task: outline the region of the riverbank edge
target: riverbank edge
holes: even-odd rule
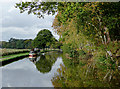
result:
[[[29,56],[29,52],[25,52],[27,53],[23,53],[17,54],[11,57],[2,59],[0,61],[0,66],[2,66],[10,63],[14,61],[16,61]],[[61,51],[58,49],[53,49],[51,50],[42,50],[39,55],[41,55],[41,53],[49,52],[54,51]]]
[[[29,53],[21,53],[23,54],[16,55],[12,57],[7,58],[2,60],[0,60],[0,66],[3,66],[12,62],[19,60],[23,58],[28,57]]]

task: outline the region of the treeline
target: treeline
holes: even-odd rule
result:
[[[0,44],[0,48],[4,48],[17,49],[30,49],[32,46],[32,39],[27,39],[25,40],[21,39],[9,38],[11,39],[7,42],[5,41],[1,41]]]
[[[55,39],[51,32],[47,29],[42,29],[44,30],[39,31],[35,39],[31,40],[33,39],[27,39],[23,40],[25,39],[21,39],[9,38],[11,39],[7,42],[5,41],[1,41],[0,44],[0,48],[4,48],[17,49],[27,49],[38,48],[42,49],[49,48],[55,48],[53,49],[58,48],[59,50],[61,45],[62,47],[62,45],[59,41]]]

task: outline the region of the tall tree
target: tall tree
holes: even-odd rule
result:
[[[40,2],[42,3],[36,2],[27,2],[23,3],[24,2],[16,4],[16,8],[17,6],[19,8],[21,12],[27,11],[34,14],[39,16],[39,14],[41,18],[44,15],[40,15],[46,13],[51,14],[55,14],[56,10],[58,12],[55,18],[53,25],[54,29],[56,29],[58,33],[62,39],[63,42],[68,43],[72,43],[70,44],[76,43],[73,45],[77,44],[78,48],[82,48],[84,46],[94,44],[96,44],[97,47],[101,45],[105,45],[105,50],[112,39],[112,41],[119,40],[120,40],[120,11],[119,6],[120,8],[120,2],[76,2],[78,3],[74,2]],[[83,37],[85,40],[85,41],[82,39]],[[75,45],[74,47],[76,48]],[[71,36],[71,40],[70,38]],[[79,47],[80,45],[81,47]],[[112,22],[114,23],[111,23]],[[72,28],[74,29],[71,29]],[[85,43],[82,43],[83,42]]]
[[[45,48],[47,43],[50,42],[52,42],[53,37],[52,33],[48,30],[46,29],[44,29],[40,31],[39,32],[36,37],[33,41],[33,43],[34,47],[41,48],[45,49],[43,48]]]

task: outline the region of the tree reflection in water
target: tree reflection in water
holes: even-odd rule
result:
[[[59,73],[55,75],[52,80],[51,80],[55,88],[58,87],[110,87],[108,88],[113,89],[113,87],[120,87],[120,71],[116,69],[117,70],[105,69],[103,70],[98,68],[95,64],[95,61],[83,61],[85,60],[78,61],[75,59],[68,59],[64,57],[63,59],[64,65],[60,65],[62,66],[57,70],[58,72]],[[109,72],[111,73],[108,73]]]
[[[36,67],[38,70],[39,71],[42,73],[47,73],[51,71],[52,66],[60,55],[61,54],[56,52],[53,52],[49,53],[44,54],[46,55],[41,55],[39,60],[37,61],[35,65],[36,65]]]
[[[50,71],[51,69],[51,64],[52,64],[47,58],[46,60],[46,56],[42,55],[41,55],[40,59],[37,63],[36,61],[36,67],[38,70],[39,71],[43,73],[46,73]]]

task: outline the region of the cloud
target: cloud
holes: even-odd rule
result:
[[[7,28],[2,28],[2,40],[9,40],[11,38],[23,39],[27,39],[34,38],[35,34],[34,32],[29,31],[25,30],[29,28],[25,28],[13,27],[5,27]]]
[[[2,40],[8,41],[10,38],[23,39],[34,39],[39,31],[40,31],[44,29],[48,29],[52,32],[53,36],[57,39],[59,39],[59,37],[52,29],[52,27],[46,28],[47,27],[43,28],[39,28],[38,30],[37,25],[32,27],[31,28],[27,27],[22,28],[24,27],[8,27],[0,28],[1,29],[3,30],[0,30],[0,33],[2,33]]]
[[[3,30],[1,31],[0,31],[2,34],[2,40],[5,40],[6,41],[13,37],[15,38],[24,39],[34,39],[38,32],[43,29],[49,29],[56,38],[58,39],[59,37],[56,33],[55,34],[53,30],[52,30],[53,28],[51,27],[55,17],[55,14],[54,16],[50,15],[49,16],[45,14],[45,18],[44,19],[40,18],[42,19],[36,18],[38,17],[32,14],[28,15],[26,12],[21,14],[18,8],[17,10],[15,7],[14,8],[15,2],[11,1],[13,2],[10,2],[11,0],[10,1],[8,0],[9,3],[8,4],[6,0],[4,0],[6,1],[1,3],[3,3],[1,7],[0,5],[1,8],[2,6],[2,11],[1,9],[0,13],[2,13],[2,16],[0,16],[0,21],[1,21],[0,23],[2,24],[2,28],[0,28],[0,30]]]
[[[6,4],[9,3],[16,3],[21,1],[19,0],[0,0],[0,2],[1,4],[6,3]]]
[[[2,28],[2,40],[9,40],[11,38],[24,39],[34,39],[36,35],[37,29],[31,29],[28,27],[21,28],[19,27],[5,27],[7,28]],[[29,30],[28,31],[28,29],[29,29]]]
[[[47,16],[46,14],[44,19],[40,18],[42,19],[37,18],[37,16],[33,15],[29,15],[26,13],[24,13],[20,14],[18,9],[16,9],[13,7],[9,9],[8,12],[4,12],[3,14],[2,21],[2,26],[5,27],[14,27],[12,26],[20,27],[24,27],[29,26],[30,27],[35,24],[39,24],[39,27],[43,28],[44,27],[50,27],[51,26],[55,16]],[[7,13],[9,14],[6,14]]]
[[[12,7],[7,11],[10,13],[15,10],[15,7],[14,6]]]

